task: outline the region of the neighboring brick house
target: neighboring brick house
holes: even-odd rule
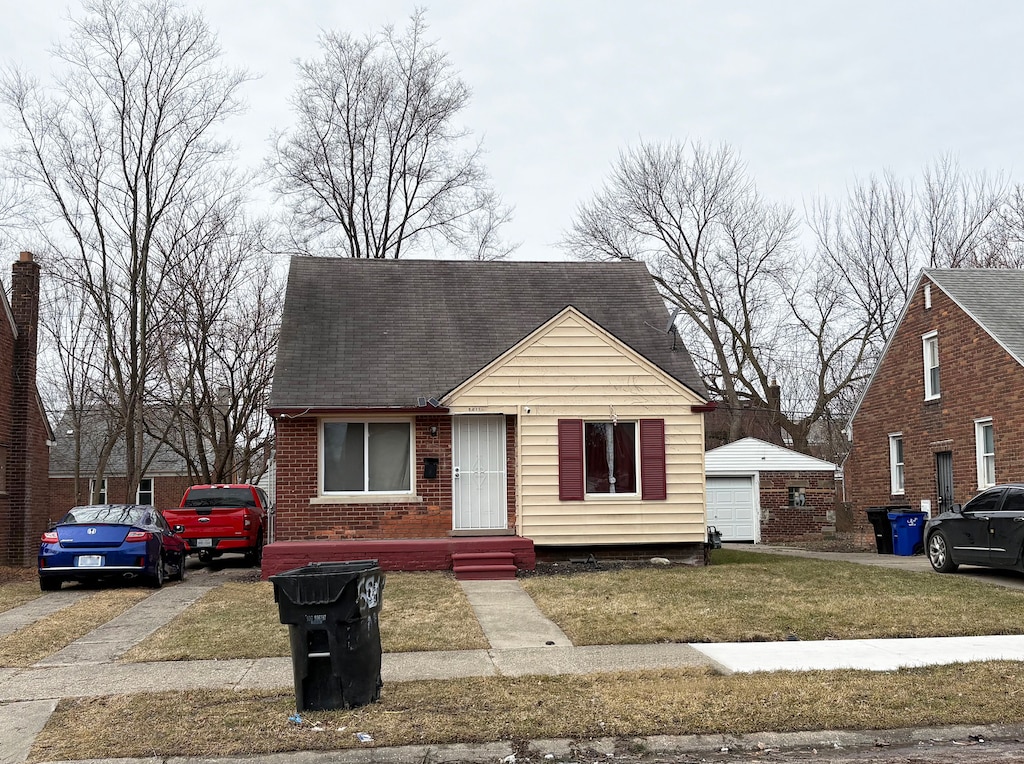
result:
[[[638,263],[367,261],[355,259],[294,258],[291,263],[273,390],[268,408],[276,423],[276,541],[265,549],[264,573],[320,555],[322,559],[387,556],[391,567],[451,567],[454,541],[529,563],[534,544],[551,554],[636,552],[702,559],[706,539],[703,474],[705,388],[680,338],[665,329],[668,312],[645,265]],[[344,543],[388,541],[391,546]]]
[[[837,465],[752,437],[748,437],[708,451],[705,457],[708,524],[721,532],[723,541],[749,542],[819,541],[836,536],[836,483]]]
[[[850,424],[851,452],[844,466],[847,493],[860,534],[869,539],[873,533],[865,511],[872,506],[906,505],[935,514],[967,501],[979,490],[993,484],[1024,480],[1024,270],[996,269],[925,269],[920,275],[895,329],[858,403]]]
[[[11,297],[9,302],[0,289],[0,419],[0,564],[19,566],[33,564],[38,550],[39,538],[45,529],[49,512],[47,478],[49,454],[48,442],[52,436],[36,385],[38,318],[40,286],[40,268],[31,253],[23,252],[12,268]]]
[[[49,482],[53,519],[57,519],[73,507],[93,503],[132,503],[147,504],[162,508],[178,506],[186,488],[196,482],[190,475],[186,461],[169,447],[148,436],[143,438],[144,473],[138,487],[128,485],[123,437],[117,438],[108,456],[104,459],[104,434],[110,430],[108,418],[100,407],[84,410],[81,416],[73,416],[73,412],[66,411],[58,424],[50,459]]]

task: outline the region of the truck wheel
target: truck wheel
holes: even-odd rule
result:
[[[257,567],[261,566],[264,542],[263,534],[261,534],[258,539],[256,548],[246,551],[245,558],[246,563],[252,566]]]

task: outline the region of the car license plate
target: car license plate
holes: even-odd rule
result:
[[[213,540],[208,538],[200,538],[202,539],[197,539],[196,546],[199,547],[213,547]]]
[[[99,555],[83,555],[76,558],[76,563],[78,567],[103,567],[103,556]]]

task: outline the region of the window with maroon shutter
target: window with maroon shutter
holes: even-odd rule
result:
[[[583,421],[578,419],[566,419],[558,421],[559,498],[564,501],[584,499]]]
[[[640,421],[640,437],[641,491],[643,500],[667,500],[666,456],[665,445],[665,432],[664,419],[645,419]]]

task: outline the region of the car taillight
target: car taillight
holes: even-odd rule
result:
[[[244,527],[248,529],[251,525],[251,520],[247,515],[244,519]]]
[[[132,530],[128,532],[126,539],[127,542],[131,542],[148,541],[153,537],[151,533],[143,531]]]
[[[59,539],[58,535],[56,531],[47,531],[42,534],[41,539],[42,543],[50,544],[54,544],[59,543]]]

